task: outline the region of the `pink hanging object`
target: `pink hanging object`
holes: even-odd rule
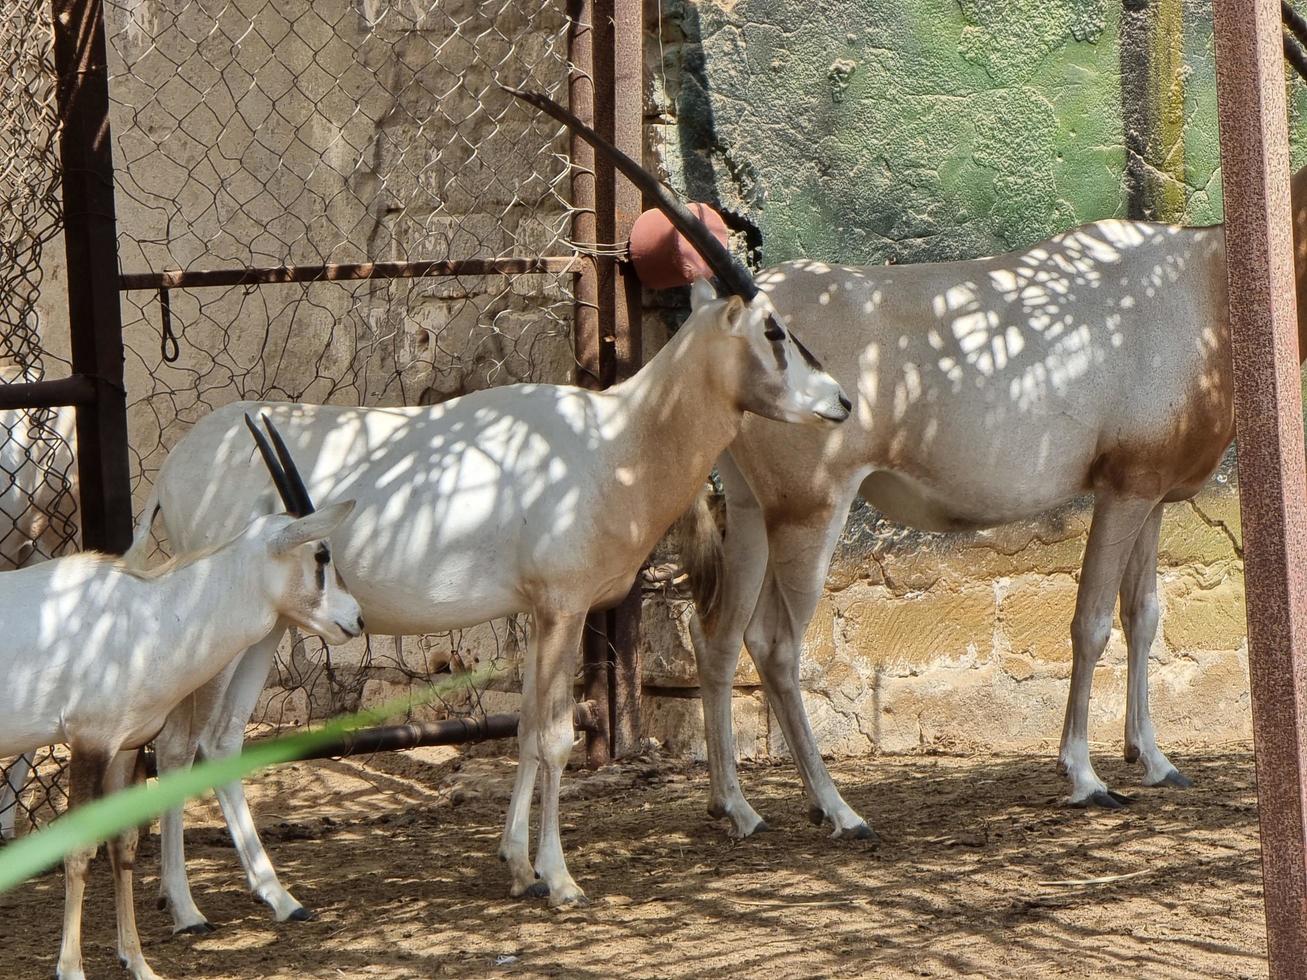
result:
[[[631,261],[642,284],[652,289],[664,289],[687,285],[700,278],[711,278],[712,271],[686,239],[676,231],[663,212],[654,209],[646,211],[636,220],[631,232],[629,245]],[[692,203],[687,206],[724,245],[728,243],[729,232],[720,214],[707,204]]]

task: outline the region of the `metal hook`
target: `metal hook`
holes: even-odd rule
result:
[[[170,364],[174,363],[179,359],[180,351],[178,339],[173,331],[169,292],[168,288],[160,287],[159,292],[159,298],[161,313],[161,356],[163,361]]]

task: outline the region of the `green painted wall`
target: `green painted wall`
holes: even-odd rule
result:
[[[663,45],[653,67],[657,96],[675,120],[665,151],[674,177],[695,197],[716,200],[758,229],[764,264],[797,257],[854,262],[910,262],[967,257],[1020,247],[1080,222],[1135,213],[1200,225],[1219,220],[1220,198],[1210,0],[1154,0],[1125,7],[1117,0],[828,0],[818,5],[788,0],[669,0],[663,4]],[[1303,86],[1295,85],[1294,124],[1302,130]],[[1128,128],[1143,160],[1127,167]]]

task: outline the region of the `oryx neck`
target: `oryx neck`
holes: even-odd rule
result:
[[[666,478],[675,482],[681,476],[701,482],[717,457],[738,433],[744,415],[732,390],[732,379],[739,374],[729,358],[743,351],[743,345],[732,344],[730,338],[710,328],[686,325],[633,377],[612,390],[622,398],[634,440],[631,445],[643,451],[648,458],[637,463],[641,468],[671,466]]]
[[[249,542],[239,537],[218,547],[195,556],[182,556],[154,569],[142,572],[123,568],[124,573],[141,580],[149,588],[167,592],[166,607],[171,610],[182,631],[208,628],[214,623],[221,623],[230,635],[230,642],[221,645],[239,651],[260,639],[271,629],[278,615],[269,596],[269,583],[250,571],[256,564],[248,555]]]

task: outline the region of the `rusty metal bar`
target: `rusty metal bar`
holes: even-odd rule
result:
[[[41,382],[0,384],[0,410],[54,408],[52,407],[93,405],[97,397],[97,385],[93,379],[84,375],[74,375],[67,378]]]
[[[173,270],[158,272],[122,274],[119,278],[119,289],[123,291],[337,281],[395,278],[445,277],[467,275],[563,274],[578,269],[578,259],[573,257],[506,257],[494,259],[473,259],[400,262],[338,263],[315,266],[293,266],[208,270]]]
[[[469,744],[492,740],[511,738],[517,734],[520,716],[516,714],[494,714],[479,718],[455,719],[436,722],[416,722],[363,729],[350,733],[330,742],[315,746],[290,761],[336,758],[388,751],[402,751],[418,747]],[[584,701],[577,704],[574,710],[574,725],[577,730],[589,731],[597,724],[598,708],[593,702]],[[146,766],[147,776],[157,777],[157,766],[153,752],[147,755]],[[245,751],[249,750],[270,739],[255,739],[246,744]]]
[[[611,74],[603,83],[611,86],[611,139],[618,148],[637,161],[643,160],[643,0],[611,0]],[[613,756],[619,758],[639,751],[641,728],[641,669],[639,641],[642,593],[638,577],[627,597],[607,614],[607,629],[610,648],[610,726]],[[642,365],[642,289],[630,263],[609,260],[612,317],[612,378],[617,383],[634,375]],[[642,209],[642,194],[628,179],[614,171],[611,176],[612,210],[610,221],[611,241],[626,241]]]
[[[124,552],[131,542],[132,516],[122,329],[117,280],[118,262],[104,17],[101,0],[52,0],[54,55],[61,129],[59,136],[73,372],[91,379],[96,389],[94,400],[80,402],[76,415],[83,546],[113,553]]]
[[[603,706],[596,728],[586,733],[587,764],[594,768],[610,761],[606,617],[602,612],[588,614],[582,640],[582,683],[585,698]],[[580,387],[596,389],[602,386],[598,269],[593,256],[581,256],[577,277],[574,332],[575,380]],[[569,59],[572,69],[569,85],[570,110],[589,125],[595,124],[594,0],[569,0]],[[596,242],[596,186],[594,149],[575,135],[570,142],[573,241]]]
[[[598,272],[593,256],[581,255],[578,259],[574,337],[576,364],[576,382],[579,386],[594,389],[600,387],[598,299]],[[569,0],[569,60],[572,66],[569,82],[569,101],[571,111],[587,124],[593,124],[595,95],[593,45],[593,0]],[[574,134],[570,141],[569,153],[571,158],[572,236],[574,241],[595,242],[595,154],[590,145]]]
[[[1307,977],[1307,794],[1304,790],[1304,765],[1307,761],[1307,485],[1305,481],[1286,102],[1279,9],[1275,0],[1215,0],[1214,11],[1217,81],[1240,495],[1243,528],[1250,667],[1269,958],[1273,978]]]

